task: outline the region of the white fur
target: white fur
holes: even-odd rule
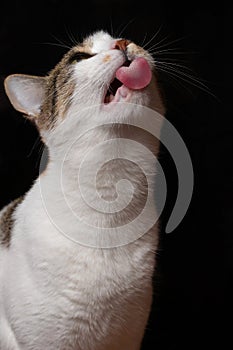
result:
[[[92,52],[95,53],[100,53],[98,52],[109,50],[109,48],[113,48],[115,40],[107,33],[104,32],[104,31],[100,31],[96,33],[91,37],[92,45]]]
[[[139,350],[149,314],[152,297],[152,284],[151,280],[154,269],[156,248],[158,243],[158,231],[156,226],[135,242],[119,247],[108,249],[98,249],[75,243],[60,232],[58,228],[51,220],[46,210],[51,214],[53,219],[68,233],[78,232],[84,236],[86,232],[80,232],[80,222],[75,219],[65,202],[60,183],[60,167],[69,148],[74,140],[101,118],[105,121],[109,112],[118,121],[125,121],[137,113],[137,107],[132,104],[122,110],[120,104],[109,109],[99,105],[102,101],[103,94],[116,69],[123,64],[123,57],[120,51],[111,49],[114,40],[106,33],[101,32],[96,34],[89,40],[93,40],[93,51],[99,54],[76,65],[73,78],[77,83],[71,105],[65,119],[51,132],[43,131],[42,135],[49,148],[50,154],[50,161],[47,169],[34,184],[16,211],[10,248],[0,247],[0,350],[56,350]],[[83,155],[100,142],[111,137],[111,132],[101,128],[97,131],[87,133],[74,144],[63,165],[63,190],[80,217],[88,218],[96,224],[99,220],[95,210],[87,206],[79,192],[75,176],[80,166]],[[123,179],[126,174],[131,173],[135,191],[139,191],[141,178],[130,165],[126,168],[123,166],[111,174],[111,178],[103,190],[101,180],[97,184],[104,195],[112,195],[112,185],[119,174]],[[148,106],[153,104],[154,82],[144,91],[136,91],[129,96],[131,102]],[[130,150],[139,160],[144,162],[153,174],[155,164],[149,163],[144,154],[136,154]],[[104,160],[105,153],[94,153],[91,166],[95,166],[95,160]],[[90,181],[87,173],[86,191],[93,192],[95,186]],[[101,224],[107,223],[108,218],[107,214],[101,217]],[[156,209],[152,208],[151,215],[156,215]],[[105,56],[110,55],[111,60],[105,61]],[[126,215],[133,215],[132,208]],[[40,195],[43,188],[43,201]]]

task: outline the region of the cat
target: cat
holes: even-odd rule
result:
[[[142,161],[153,175],[155,164],[146,156],[137,152],[137,147],[130,148],[131,142],[135,141],[147,147],[156,158],[159,151],[159,141],[137,125],[127,123],[145,108],[154,110],[164,117],[165,110],[152,57],[146,50],[129,40],[111,37],[107,32],[99,31],[90,35],[81,43],[70,49],[52,71],[44,77],[17,74],[8,76],[5,81],[5,90],[14,108],[22,113],[34,123],[48,148],[49,158],[47,166],[24,196],[12,202],[0,211],[0,350],[54,350],[139,350],[147,323],[152,301],[152,277],[155,267],[155,255],[159,241],[158,222],[146,232],[142,232],[147,222],[142,222],[127,231],[134,237],[134,230],[141,230],[140,237],[117,243],[121,238],[110,234],[110,230],[132,221],[139,215],[145,204],[148,187],[148,180],[137,165]],[[121,178],[133,184],[134,197],[124,208],[115,212],[104,212],[116,199],[116,184]],[[82,167],[83,156],[92,151],[81,179],[82,185],[77,183],[77,173]],[[118,197],[131,191],[129,185],[118,188]],[[137,164],[124,159],[124,152],[139,160]],[[92,169],[103,163],[93,183]],[[93,206],[105,201],[101,213]],[[99,227],[106,227],[101,239],[98,235]],[[94,202],[92,207],[85,202],[85,195]],[[156,214],[156,209],[151,205],[150,217]],[[85,221],[88,221],[90,232],[85,231]],[[100,197],[93,195],[96,188]],[[123,139],[130,142],[125,146]],[[80,192],[80,185],[83,189],[83,196]],[[61,185],[61,166],[62,170],[62,190]]]

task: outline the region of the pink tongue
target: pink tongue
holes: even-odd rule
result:
[[[116,72],[116,78],[120,81],[127,87],[131,89],[135,89],[135,90],[144,88],[145,87],[150,83],[152,76],[151,70],[147,60],[141,57],[135,58],[132,62],[129,67],[120,67]]]

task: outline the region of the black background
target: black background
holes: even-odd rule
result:
[[[226,80],[229,74],[230,60],[223,47],[224,37],[223,27],[228,31],[231,20],[223,16],[223,4],[191,1],[183,2],[161,0],[152,2],[146,0],[135,2],[126,0],[64,1],[49,0],[40,2],[26,1],[2,1],[0,19],[0,198],[0,207],[27,191],[38,174],[41,144],[35,127],[27,121],[11,107],[4,92],[3,81],[8,74],[17,73],[44,75],[58,62],[67,49],[58,45],[60,40],[71,46],[71,36],[80,39],[96,29],[105,29],[116,35],[123,29],[122,35],[141,44],[147,32],[146,41],[150,40],[161,25],[159,34],[150,44],[152,45],[168,36],[163,43],[168,45],[163,49],[174,48],[176,53],[167,53],[159,56],[159,60],[174,59],[192,69],[193,76],[206,85],[210,92],[203,91],[203,85],[188,78],[184,81],[161,72],[160,77],[163,85],[168,108],[167,117],[180,133],[188,148],[192,159],[195,177],[195,184],[192,202],[184,219],[176,230],[166,236],[164,229],[175,199],[177,186],[174,165],[166,151],[162,146],[160,159],[167,178],[168,186],[168,198],[161,222],[161,247],[158,253],[158,271],[154,283],[155,297],[149,324],[145,336],[142,349],[172,350],[177,349],[209,349],[218,344],[220,349],[232,348],[223,345],[224,338],[220,336],[220,329],[223,322],[219,312],[223,304],[224,274],[229,285],[232,281],[232,246],[231,223],[233,214],[232,203],[232,134],[233,124],[230,110],[231,98],[228,94],[230,90]],[[227,271],[226,275],[223,270],[223,234],[226,230]]]

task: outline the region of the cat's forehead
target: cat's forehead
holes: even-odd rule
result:
[[[85,39],[81,45],[83,49],[89,51],[93,53],[99,53],[99,52],[107,50],[113,47],[113,44],[116,39],[115,39],[112,37],[107,33],[103,31],[99,31],[89,36]]]

